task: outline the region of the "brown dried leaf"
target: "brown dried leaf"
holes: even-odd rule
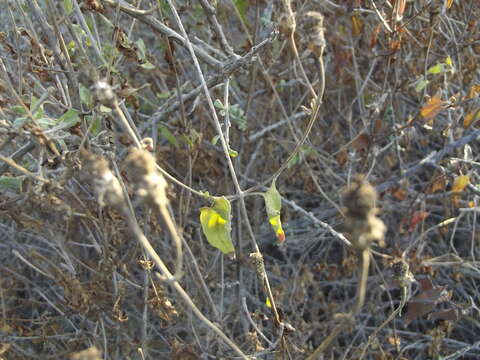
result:
[[[427,102],[422,108],[420,111],[421,116],[422,116],[427,124],[431,126],[433,123],[434,118],[443,110],[445,106],[445,102],[441,100],[441,92],[439,91],[438,90],[437,94],[427,101]]]
[[[404,320],[407,325],[417,318],[422,316],[435,309],[436,305],[442,302],[449,300],[450,296],[449,292],[446,290],[446,286],[434,286],[429,278],[425,278],[423,279],[419,279],[421,289],[419,294],[408,301],[408,309],[406,314]]]
[[[463,122],[463,128],[466,129],[476,121],[480,120],[480,107],[478,108],[473,110],[466,114],[464,119]]]

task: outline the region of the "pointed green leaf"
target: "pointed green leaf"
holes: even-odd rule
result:
[[[280,194],[276,188],[274,179],[271,186],[264,195],[266,210],[270,225],[271,225],[280,243],[285,240],[285,234],[282,228],[282,225],[280,217],[281,209],[281,198]]]
[[[225,254],[230,254],[234,253],[234,249],[230,234],[231,230],[231,206],[229,201],[224,197],[217,197],[214,201],[214,205],[209,208],[205,207],[200,209],[200,221],[203,232],[210,244],[221,251]]]

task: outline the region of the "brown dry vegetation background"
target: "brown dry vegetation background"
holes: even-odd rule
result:
[[[14,0],[0,3],[0,359],[15,359],[480,359],[478,291],[480,272],[478,219],[480,84],[480,5],[477,0],[284,0],[120,0]],[[213,196],[225,196],[231,204],[231,235],[235,250],[235,260],[210,245],[201,229],[200,209],[212,205]],[[282,198],[281,217],[285,239],[270,226],[262,194],[270,187],[273,175]],[[372,196],[354,200],[341,195],[352,183]],[[362,201],[372,201],[364,210]]]

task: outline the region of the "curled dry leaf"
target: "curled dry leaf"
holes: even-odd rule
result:
[[[408,301],[408,309],[404,319],[406,325],[410,324],[411,322],[420,317],[435,309],[438,304],[449,300],[451,295],[447,290],[447,286],[434,286],[429,278],[418,279],[420,286],[420,293]]]
[[[428,126],[432,126],[434,118],[445,108],[446,102],[441,100],[441,91],[438,91],[436,95],[431,98],[425,103],[420,111],[421,116],[423,117]]]

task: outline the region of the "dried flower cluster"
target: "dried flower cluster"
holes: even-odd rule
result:
[[[99,155],[96,155],[82,148],[80,151],[80,155],[83,163],[83,172],[89,176],[92,176],[92,180],[95,187],[100,205],[109,205],[113,207],[121,207],[125,204],[125,200],[121,185],[118,180],[111,171],[107,160],[103,157]]]
[[[326,44],[325,40],[323,22],[324,24],[324,18],[322,14],[314,11],[310,11],[305,14],[303,21],[303,31],[307,38],[307,46],[319,59],[322,55]]]
[[[365,181],[362,176],[357,175],[350,186],[344,194],[343,199],[346,209],[346,220],[345,224],[347,232],[350,234],[350,239],[354,247],[361,250],[370,248],[372,242],[377,242],[380,246],[384,246],[384,237],[386,228],[382,220],[377,217],[378,210],[376,206],[377,195],[375,190],[372,185]]]
[[[167,183],[164,177],[157,169],[155,159],[148,151],[142,149],[132,148],[126,160],[126,167],[137,194],[147,202],[159,207],[168,204],[168,199],[166,195]]]

